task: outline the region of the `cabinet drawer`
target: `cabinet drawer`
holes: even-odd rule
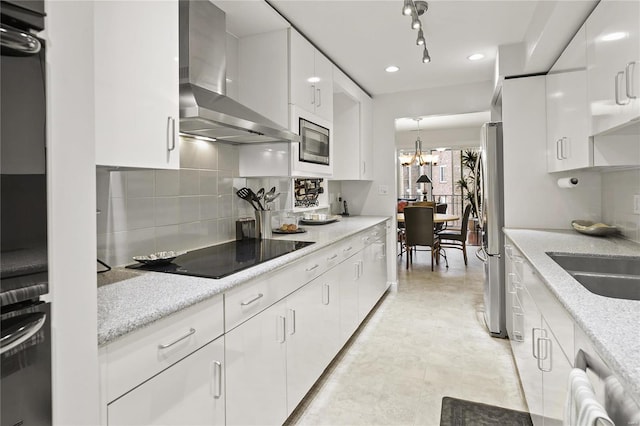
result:
[[[336,251],[323,249],[293,262],[288,266],[264,275],[236,287],[225,293],[225,331],[231,330],[280,300],[326,271],[328,267],[327,257]]]
[[[183,358],[223,334],[223,295],[218,296],[178,312],[160,320],[147,327],[129,334],[105,346],[106,358],[106,385],[107,401],[110,402]]]
[[[364,248],[363,234],[361,233],[347,239],[341,246],[342,260],[346,260],[360,251]]]

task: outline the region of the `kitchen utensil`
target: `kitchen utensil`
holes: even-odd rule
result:
[[[256,195],[260,201],[262,201],[264,197],[265,193],[265,189],[264,188],[260,188],[256,194]]]
[[[253,201],[256,202],[259,208],[260,209],[255,209],[257,210],[264,211],[265,210],[261,202],[256,193],[255,193],[249,188],[247,188],[250,196]]]
[[[274,185],[265,195],[265,200],[267,196],[273,196],[275,194],[276,188]]]
[[[250,203],[256,211],[259,210],[255,204],[254,204],[252,195],[250,194],[256,195],[248,188],[244,187],[240,189],[236,192],[236,193],[239,197]]]
[[[273,203],[273,201],[279,197],[281,193],[276,193],[278,194],[274,194],[267,196],[265,196],[265,202],[267,206],[267,210],[270,210],[270,208],[269,204]]]

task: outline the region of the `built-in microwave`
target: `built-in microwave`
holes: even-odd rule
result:
[[[331,122],[313,114],[295,105],[291,105],[291,130],[300,136],[300,143],[291,143],[291,176],[316,177],[324,177],[331,176],[333,167],[332,136],[333,129]]]
[[[300,116],[299,121],[299,132],[301,139],[299,153],[299,161],[310,163],[326,165],[330,165],[330,130],[326,127],[321,126],[310,121]]]

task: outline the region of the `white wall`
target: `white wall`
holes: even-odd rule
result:
[[[640,169],[629,169],[631,170],[609,171],[603,172],[602,177],[602,219],[604,223],[617,226],[624,237],[640,244],[640,215],[633,213],[633,195],[640,195]]]
[[[53,425],[98,425],[99,419],[96,277],[95,261],[96,255],[96,204],[95,193],[93,41],[93,6],[91,2],[69,1],[50,1],[46,3],[47,50],[49,207],[49,242],[50,284],[52,305],[53,365]]]
[[[455,114],[489,110],[493,86],[491,80],[487,82],[396,93],[373,97],[373,166],[374,174],[372,182],[356,182],[346,181],[342,183],[342,196],[350,202],[352,214],[395,216],[397,196],[396,191],[396,170],[397,169],[395,118],[430,115]],[[394,255],[387,258],[388,280],[396,283],[396,259]],[[390,248],[394,247],[392,238],[388,242]],[[387,194],[380,194],[381,190],[387,189]],[[395,253],[390,249],[388,253]]]
[[[424,150],[442,147],[456,149],[480,146],[480,140],[481,126],[475,127],[465,127],[444,129],[428,130],[420,130],[420,137],[423,143],[422,144]],[[414,150],[417,135],[417,131],[396,132],[396,148]]]
[[[590,171],[563,173],[546,173],[546,121],[545,76],[504,80],[502,95],[502,109],[504,128],[504,172],[505,226],[512,228],[570,229],[570,222],[574,219],[600,220],[601,212],[601,179],[598,171]],[[570,176],[577,177],[580,183],[575,189],[559,189],[556,183],[557,179]]]

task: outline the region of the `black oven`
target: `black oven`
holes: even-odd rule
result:
[[[35,34],[44,27],[44,1],[0,1],[0,276],[0,350],[1,372],[0,389],[1,425],[51,425],[51,365],[50,304],[40,300],[48,291],[46,143],[46,95],[45,42]]]
[[[299,161],[325,165],[329,165],[330,157],[330,133],[329,129],[311,122],[303,118],[299,118],[299,131],[301,138],[299,154]]]

